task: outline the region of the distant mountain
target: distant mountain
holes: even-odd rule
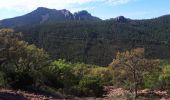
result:
[[[50,9],[42,7],[40,7],[35,10],[25,15],[13,18],[1,20],[0,22],[0,26],[9,27],[16,27],[28,25],[37,25],[45,23],[51,23],[64,21],[75,20],[82,20],[95,21],[99,21],[102,19],[92,16],[91,14],[84,10],[73,14],[69,11],[65,9],[62,10]]]

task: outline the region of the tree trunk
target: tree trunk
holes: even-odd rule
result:
[[[137,95],[138,85],[137,78],[136,71],[135,68],[133,72],[134,84],[134,95],[133,100],[136,100],[137,99]]]
[[[136,100],[137,98],[137,82],[135,82],[134,91],[134,95],[133,100]]]

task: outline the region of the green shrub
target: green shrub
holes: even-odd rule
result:
[[[64,60],[59,59],[51,63],[51,65],[46,72],[48,73],[44,74],[48,77],[48,83],[50,83],[50,85],[57,89],[61,89],[62,87],[63,92],[67,94],[79,96],[102,96],[104,92],[103,91],[103,87],[105,84],[109,84],[112,79],[110,74],[108,68],[100,67],[91,65],[87,65],[82,63],[76,63],[74,64],[67,62]]]
[[[159,77],[160,82],[162,87],[162,89],[169,90],[170,90],[170,65],[166,65],[168,66],[163,66],[162,68],[162,72]]]
[[[1,87],[6,87],[7,85],[7,81],[4,73],[2,72],[0,72],[0,87],[3,88]]]
[[[113,85],[113,70],[111,70],[107,67],[94,67],[96,68],[91,68],[89,71],[88,75],[90,76],[97,77],[100,79],[100,84],[104,86],[109,86]]]
[[[156,71],[155,72],[153,71],[152,73],[145,75],[144,79],[144,83],[142,87],[145,88],[155,89],[159,89],[160,88],[159,85],[160,85],[159,82],[159,77],[161,70],[160,72]]]
[[[79,88],[81,92],[81,94],[85,95],[86,96],[94,96],[98,97],[103,95],[104,91],[103,92],[103,87],[100,82],[99,78],[95,77],[86,76],[82,78],[79,83]]]

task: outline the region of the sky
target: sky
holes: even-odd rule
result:
[[[65,9],[70,10],[72,13],[83,10],[86,10],[94,16],[96,16],[102,19],[107,19],[114,18],[118,16],[124,16],[128,18],[135,19],[148,19],[158,17],[163,15],[170,14],[170,0],[1,0],[0,3],[0,20],[3,19],[10,18],[23,15],[28,13],[34,10],[38,7],[45,7],[53,9],[58,9],[56,10]]]

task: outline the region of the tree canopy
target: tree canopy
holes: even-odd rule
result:
[[[138,48],[130,51],[122,52],[123,53],[118,52],[115,59],[113,59],[112,63],[109,65],[113,67],[115,79],[117,83],[118,81],[121,84],[125,84],[122,86],[126,86],[126,84],[128,88],[133,90],[134,92],[134,98],[138,97],[137,96],[137,91],[139,87],[144,81],[144,77],[149,74],[156,69],[159,69],[159,61],[155,60],[150,60],[145,58],[144,55],[144,49],[142,48]]]

